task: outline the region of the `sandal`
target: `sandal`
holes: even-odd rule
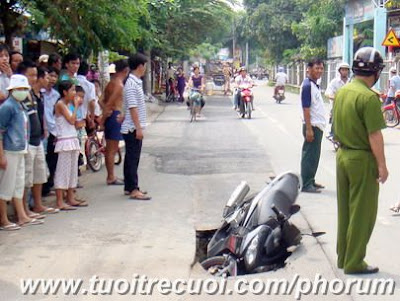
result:
[[[38,213],[51,214],[59,213],[60,210],[56,208],[48,207],[46,209],[40,212],[36,212]]]
[[[0,230],[9,231],[13,231],[22,229],[21,228],[21,227],[14,223],[11,223],[5,226],[0,226]]]
[[[124,191],[124,195],[129,195],[132,193],[128,191]],[[140,190],[141,193],[145,195],[149,193],[146,191],[142,191]]]
[[[111,182],[107,182],[107,185],[124,185],[124,181],[120,179],[116,178],[115,179],[115,180]]]
[[[34,213],[33,211],[33,213],[28,215],[29,218],[36,219],[43,219],[47,216],[38,213]]]
[[[89,204],[85,201],[82,201],[74,200],[77,201],[77,204],[71,204],[69,203],[67,204],[73,207],[88,207]]]
[[[400,202],[399,202],[395,204],[390,207],[389,210],[390,210],[395,213],[399,213],[400,211]]]
[[[28,222],[22,223],[18,225],[21,226],[22,226],[22,227],[30,225],[40,225],[44,223],[44,221],[43,220],[39,220],[34,218],[35,219],[33,219]]]
[[[130,197],[128,198],[135,200],[151,200],[151,197],[143,194],[142,193],[140,194],[134,195],[130,195]]]
[[[56,208],[62,211],[66,211],[77,210],[77,208],[72,206],[67,205],[67,206],[60,207]]]

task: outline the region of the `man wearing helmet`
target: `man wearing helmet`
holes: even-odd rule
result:
[[[385,104],[389,104],[396,99],[395,98],[396,91],[400,90],[400,76],[397,75],[397,72],[396,67],[392,67],[389,71],[389,86],[387,94],[387,98]]]
[[[333,79],[329,84],[325,92],[325,96],[326,96],[332,101],[332,105],[336,94],[339,89],[349,82],[349,78],[350,68],[349,64],[343,62],[339,64],[338,69],[338,76]],[[333,124],[332,111],[331,113],[331,119],[330,123],[332,123],[331,132],[330,131],[330,136],[328,136],[329,139],[333,137]]]
[[[385,126],[381,110],[381,106],[378,95],[370,88],[377,82],[384,66],[381,54],[375,49],[371,47],[363,47],[356,52],[352,69],[355,77],[351,82],[340,89],[336,95],[333,112],[334,120],[334,131],[335,139],[341,144],[336,157],[338,220],[337,248],[338,260],[338,268],[343,268],[346,274],[363,274],[376,273],[380,269],[368,265],[364,260],[366,253],[366,248],[374,227],[377,213],[379,188],[379,182],[384,183],[388,176],[388,172],[385,161],[383,137],[381,131]]]
[[[273,97],[275,98],[278,92],[279,88],[280,87],[284,89],[286,84],[288,80],[288,77],[284,71],[284,69],[283,67],[279,67],[278,70],[278,72],[275,77],[276,85],[275,83],[274,95]]]

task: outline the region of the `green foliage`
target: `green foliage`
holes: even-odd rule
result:
[[[301,43],[314,47],[325,47],[328,39],[339,34],[342,29],[342,21],[344,13],[344,8],[345,0],[325,0],[309,3],[309,0],[299,0],[299,2],[303,2],[303,5],[310,5],[309,8],[300,22],[293,22],[292,26],[292,30]]]
[[[189,50],[203,43],[214,44],[228,39],[231,34],[231,20],[234,12],[228,2],[236,2],[236,0],[229,1],[223,0],[67,0],[9,0],[0,2],[0,24],[5,24],[4,20],[8,20],[2,31],[10,36],[22,31],[22,27],[27,31],[38,32],[45,29],[53,38],[61,41],[65,46],[65,51],[73,50],[87,56],[92,52],[96,53],[104,49],[129,53],[137,50],[141,51],[150,50],[163,56],[181,57],[187,54]],[[21,17],[21,11],[29,14],[30,18]],[[23,26],[25,19],[29,20],[29,27]],[[18,13],[11,9],[13,5],[19,9]]]
[[[327,39],[341,34],[344,11],[345,0],[295,0],[291,1],[283,0],[243,0],[248,12],[247,17],[248,26],[253,38],[257,40],[261,46],[268,50],[265,53],[266,59],[275,63],[306,59],[312,56],[326,57]]]
[[[134,50],[134,41],[138,39],[140,35],[140,31],[138,25],[139,17],[145,13],[143,0],[74,0],[70,1],[60,0],[49,1],[45,0],[28,1],[24,0],[22,2],[37,22],[37,27],[46,28],[51,35],[64,42],[68,48],[79,52],[86,55],[92,51],[97,52],[103,49],[110,49],[115,50],[116,45],[119,49]]]
[[[187,55],[190,49],[196,48],[196,45],[203,43],[214,44],[223,41],[229,37],[231,30],[231,21],[233,12],[230,6],[224,0],[177,0],[173,1],[156,1],[150,5],[149,10],[152,17],[148,24],[150,28],[147,43],[157,49],[166,55],[177,58]]]
[[[267,1],[259,1],[260,3],[255,9],[249,11],[249,18],[250,26],[254,35],[260,42],[263,45],[270,50],[271,59],[278,62],[282,59],[284,50],[289,49],[297,48],[298,44],[298,40],[293,33],[291,28],[292,22],[299,21],[302,15],[300,8],[296,2],[283,0],[269,0]],[[251,5],[256,5],[258,1],[253,1]]]
[[[220,44],[212,45],[209,43],[203,43],[198,45],[197,46],[197,47],[189,51],[189,55],[197,60],[201,58],[208,60],[214,59],[218,53],[219,49],[223,46]]]

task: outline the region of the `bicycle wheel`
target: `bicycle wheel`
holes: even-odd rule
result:
[[[86,151],[87,163],[90,168],[93,172],[96,172],[100,170],[102,166],[102,158],[103,156],[99,149],[101,149],[100,148],[99,144],[95,141],[90,139],[88,142],[87,150]]]
[[[387,126],[388,127],[392,127],[390,128],[397,126],[400,122],[396,110],[393,108],[382,111],[384,112],[383,113],[383,117]]]

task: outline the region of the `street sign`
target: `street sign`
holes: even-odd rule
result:
[[[400,45],[400,43],[393,29],[391,29],[387,34],[382,44],[382,46],[383,46],[390,47],[388,46],[399,47]]]

